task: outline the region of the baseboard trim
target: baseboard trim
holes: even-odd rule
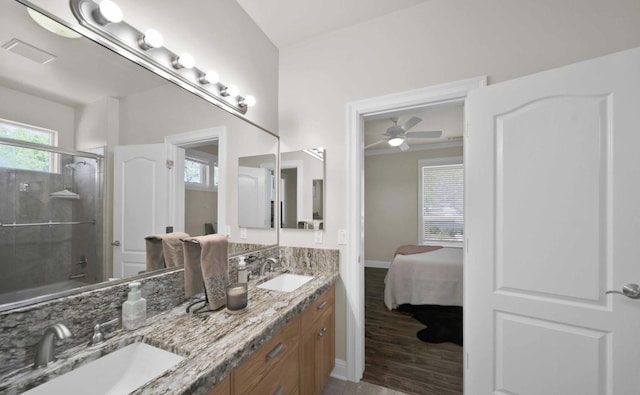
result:
[[[335,365],[333,370],[330,375],[332,377],[341,380],[345,381],[347,380],[346,376],[347,365],[345,360],[337,359],[336,357],[335,361]]]
[[[365,267],[382,268],[386,269],[390,268],[391,263],[392,262],[382,261],[365,260]]]

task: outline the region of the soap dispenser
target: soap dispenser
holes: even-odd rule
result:
[[[130,291],[129,291],[127,300],[123,303],[122,310],[122,327],[126,330],[133,330],[144,326],[146,319],[146,299],[141,297],[140,284],[139,282],[133,282],[129,284]]]
[[[247,283],[248,281],[247,269],[246,265],[245,258],[244,256],[240,256],[239,258],[237,274],[237,282],[240,283]]]

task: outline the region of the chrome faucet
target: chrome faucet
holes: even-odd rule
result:
[[[45,329],[44,333],[37,346],[34,364],[34,368],[42,367],[55,360],[55,341],[54,337],[59,340],[65,339],[70,337],[71,333],[65,325],[61,323],[57,323]]]
[[[277,265],[278,261],[274,258],[271,257],[266,259],[261,263],[260,268],[260,273],[259,271],[260,277],[264,276],[265,269],[268,263],[270,267],[270,271],[273,269],[274,265]]]

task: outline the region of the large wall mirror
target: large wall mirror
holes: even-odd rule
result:
[[[281,153],[280,164],[280,211],[282,228],[316,230],[324,229],[325,221],[325,200],[326,192],[324,187],[325,171],[325,150],[321,148],[311,148],[298,151],[285,152]]]
[[[109,280],[122,280],[144,272],[145,236],[174,230],[196,235],[214,232],[229,234],[232,255],[278,244],[276,228],[264,227],[242,235],[238,219],[238,173],[240,157],[269,155],[275,159],[278,152],[278,137],[221,109],[85,37],[62,37],[38,25],[25,6],[16,1],[4,1],[0,6],[3,21],[0,28],[0,202],[0,311],[6,309],[102,286]],[[156,173],[156,180],[127,166],[131,158],[145,158]],[[148,187],[163,182],[171,193],[149,193]],[[156,215],[155,210],[163,211],[164,219],[142,220]],[[156,151],[169,157],[154,159]],[[144,181],[132,181],[137,174]],[[132,260],[138,263],[126,266]]]

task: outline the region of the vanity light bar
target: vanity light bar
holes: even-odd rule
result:
[[[71,0],[70,5],[72,12],[81,25],[107,41],[116,42],[123,49],[143,60],[144,64],[168,79],[185,83],[196,93],[215,103],[232,109],[241,114],[246,114],[248,107],[255,106],[256,100],[252,95],[241,96],[238,87],[232,84],[226,85],[220,82],[218,75],[215,71],[211,70],[204,71],[197,68],[193,56],[187,53],[176,54],[163,46],[164,41],[160,33],[153,29],[142,32],[125,22],[122,18],[122,13],[117,4],[110,0],[104,0],[99,4],[92,0]],[[138,62],[120,51],[115,51],[134,61]]]

